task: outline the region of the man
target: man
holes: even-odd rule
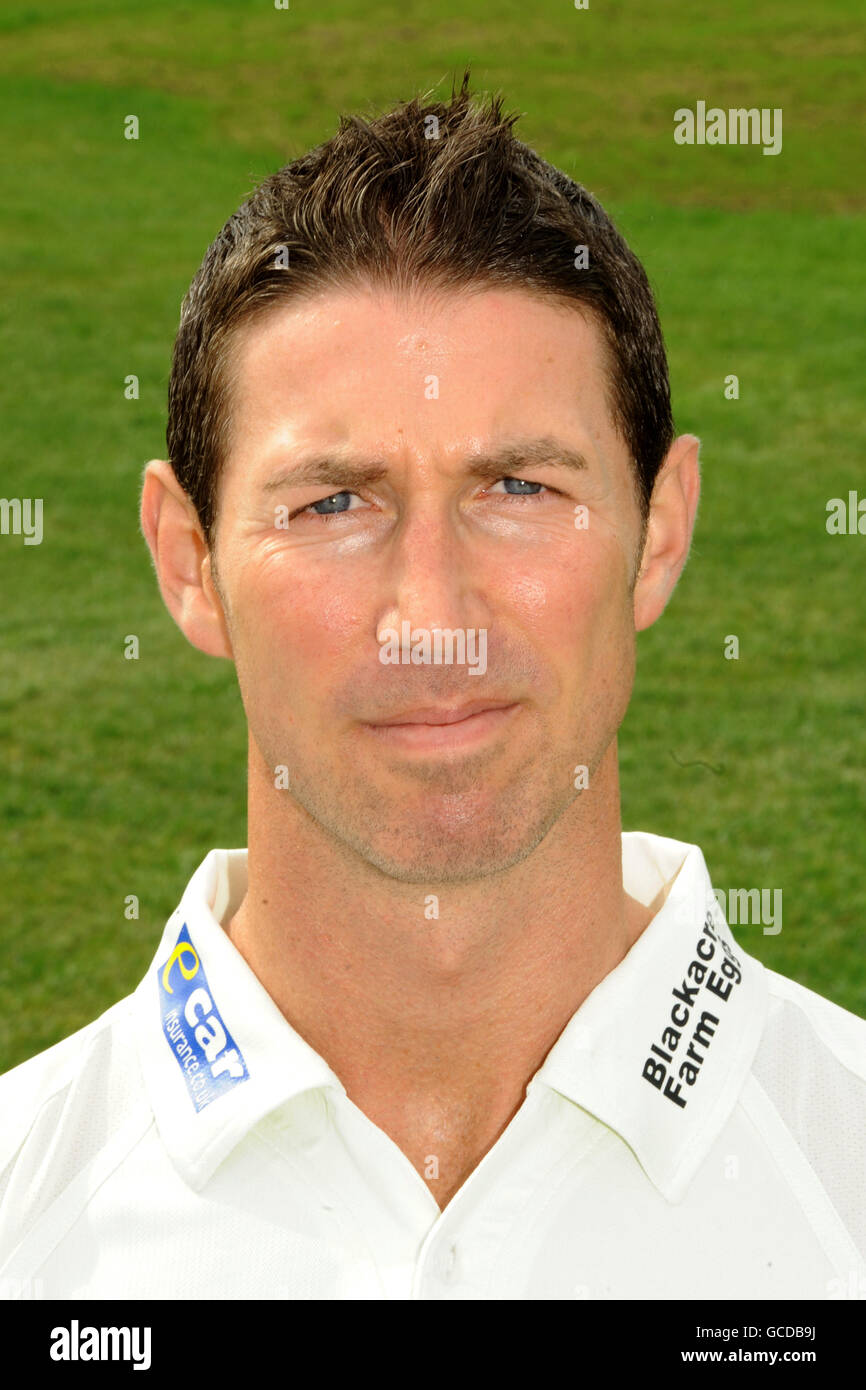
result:
[[[371,124],[345,119],[333,140],[265,181],[212,244],[184,302],[169,391],[168,458],[146,467],[141,522],[168,610],[194,647],[234,662],[249,728],[249,850],[212,850],[195,873],[138,989],[88,1028],[10,1073],[1,1084],[0,1275],[37,1283],[45,1296],[315,1298],[827,1298],[866,1288],[866,1228],[860,1184],[866,1145],[866,1023],[750,959],[731,937],[698,846],[621,830],[616,737],[634,685],[635,634],[660,618],[687,558],[699,497],[698,438],[673,433],[664,347],[647,278],[595,199],[518,142],[498,102],[476,108],[464,84],[448,105],[407,104]]]

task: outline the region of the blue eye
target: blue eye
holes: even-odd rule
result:
[[[536,493],[530,492],[526,492],[525,489],[541,489],[545,486],[540,483],[508,476],[500,480],[506,484],[506,491],[511,495],[539,495]],[[509,488],[507,484],[514,484],[514,488]]]
[[[309,510],[313,511],[318,515],[332,515],[349,510],[349,501],[354,494],[348,491],[341,491],[310,505]]]

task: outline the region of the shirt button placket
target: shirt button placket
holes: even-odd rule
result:
[[[455,1241],[451,1240],[444,1245],[441,1261],[441,1280],[447,1286],[453,1286],[458,1276],[457,1246]]]

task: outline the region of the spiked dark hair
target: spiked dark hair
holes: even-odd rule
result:
[[[233,333],[276,304],[324,289],[367,284],[402,290],[495,286],[517,288],[575,304],[599,323],[606,349],[609,408],[613,424],[629,450],[638,502],[644,525],[655,478],[674,437],[666,354],[653,296],[644,270],[595,197],[514,137],[515,115],[503,115],[500,97],[478,105],[470,98],[468,69],[449,103],[423,104],[418,97],[371,121],[344,115],[334,137],[265,179],[225,225],[208,250],[183,302],[170,376],[167,445],[173,471],[193,503],[210,547],[217,516],[218,483],[228,448],[231,407],[228,368]],[[584,269],[578,247],[587,247]]]

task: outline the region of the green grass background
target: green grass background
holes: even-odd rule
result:
[[[524,3],[293,0],[285,12],[264,1],[56,0],[48,5],[7,3],[0,18],[4,174],[0,218],[2,446],[0,496],[45,498],[44,544],[0,536],[0,858],[0,1071],[79,1028],[136,985],[192,870],[212,847],[245,844],[245,723],[232,667],[191,649],[164,610],[137,520],[142,464],[163,454],[167,381],[181,298],[210,240],[263,175],[332,134],[342,109],[372,114],[420,91],[444,96],[469,61],[476,92],[502,90],[523,138],[599,196],[646,265],[657,295],[669,352],[677,427],[702,437],[703,495],[691,560],[662,622],[640,636],[637,689],[620,737],[624,825],[701,844],[716,886],[783,888],[784,930],[773,937],[757,926],[734,928],[743,948],[849,1009],[866,1016],[864,805],[866,801],[866,537],[826,534],[826,500],[865,488],[863,407],[864,172],[859,121],[863,30],[855,0],[819,7],[807,0],[592,1],[584,12],[561,0]],[[696,103],[783,108],[783,153],[766,158],[757,147],[676,147],[673,110]],[[127,633],[139,635],[141,660],[122,659]],[[123,139],[124,116],[139,116],[140,140]],[[724,400],[726,374],[740,376],[740,400]],[[126,374],[140,376],[140,400],[123,398]],[[739,635],[740,660],[724,660],[724,637]],[[139,896],[141,918],[126,920],[124,899]]]

